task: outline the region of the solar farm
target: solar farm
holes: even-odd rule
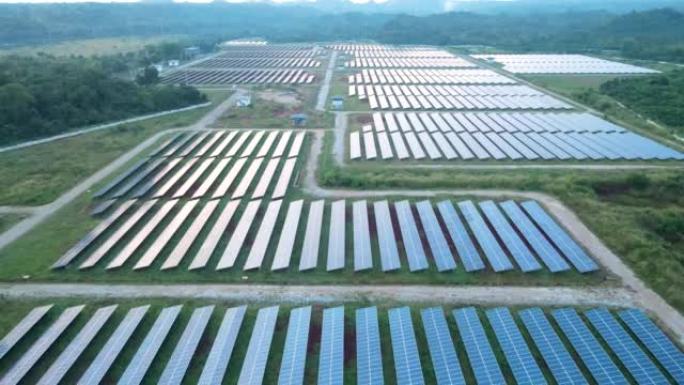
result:
[[[0,321],[0,385],[190,384],[449,385],[602,385],[607,384],[684,385],[684,356],[677,312],[659,313],[666,305],[591,228],[606,218],[588,216],[547,190],[534,187],[546,167],[582,180],[585,163],[608,175],[612,167],[678,168],[684,156],[676,147],[524,81],[515,73],[588,73],[643,74],[651,71],[578,55],[496,55],[504,70],[491,65],[492,54],[472,57],[430,46],[394,46],[368,43],[274,44],[254,38],[225,42],[220,50],[162,74],[162,82],[231,91],[200,122],[159,131],[120,160],[43,227],[56,240],[28,239],[41,248],[41,272],[16,270],[0,303],[7,311]],[[526,187],[471,185],[463,164],[519,175],[531,169]],[[330,119],[307,124],[295,120],[315,111]],[[273,116],[236,124],[245,115],[272,112]],[[426,173],[416,185],[400,178]],[[33,285],[35,298],[21,292],[23,284]],[[586,195],[603,193],[586,181]],[[439,174],[454,179],[440,185]]]
[[[494,54],[492,55],[473,55],[474,58],[501,64],[506,71],[517,74],[648,74],[657,73],[658,71],[646,68],[618,62],[597,58],[581,55],[559,55],[537,54]]]
[[[544,91],[522,83],[506,75],[479,66],[478,62],[463,59],[443,50],[424,48],[402,48],[334,45],[348,57],[348,96],[366,104],[371,111],[386,110],[393,112],[372,112],[372,121],[350,129],[347,145],[349,160],[496,161],[604,161],[683,160],[684,154],[585,111]],[[596,68],[596,72],[609,73],[611,68],[634,67],[616,63],[612,66],[595,64],[603,60],[570,56],[547,56],[548,63],[574,63],[575,68]],[[529,56],[530,62],[540,64],[545,56]],[[628,69],[623,68],[612,73],[626,73]]]
[[[104,383],[129,384],[155,383],[162,384],[310,384],[497,384],[629,384],[681,384],[684,379],[684,356],[674,343],[647,315],[637,309],[611,310],[603,308],[580,310],[569,308],[544,309],[537,307],[520,309],[461,307],[446,309],[442,307],[310,306],[237,306],[211,305],[131,306],[114,304],[100,307],[80,305],[57,308],[52,305],[39,306],[28,312],[0,341],[0,364],[7,369],[0,376],[0,384],[9,385],[24,383],[49,384],[68,383],[88,385]],[[7,365],[6,358],[14,358],[14,363]]]

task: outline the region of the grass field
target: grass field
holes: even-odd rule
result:
[[[25,218],[25,215],[17,214],[0,214],[0,234],[2,233],[18,222]]]
[[[105,343],[128,309],[133,307],[150,304],[151,308],[105,378],[104,383],[115,383],[125,369],[156,317],[163,307],[183,304],[183,309],[166,339],[145,378],[143,384],[155,384],[183,330],[193,309],[209,305],[216,306],[183,383],[196,383],[201,372],[226,308],[243,304],[217,301],[211,302],[198,300],[182,301],[155,299],[123,300],[93,300],[85,301],[57,299],[50,301],[24,300],[20,301],[0,300],[5,316],[0,319],[0,335],[3,335],[33,307],[53,303],[54,307],[47,316],[0,364],[0,374],[7,370],[10,363],[16,361],[21,354],[65,307],[87,303],[86,307],[75,321],[26,378],[26,383],[34,383],[75,335],[97,308],[118,303],[119,308],[68,373],[64,383],[75,383]],[[433,303],[378,303],[354,302],[345,304],[344,363],[344,383],[356,383],[356,354],[355,309],[377,305],[384,378],[386,384],[397,384],[387,310],[409,305],[425,383],[432,384],[436,382],[420,312],[424,308],[441,305]],[[271,305],[267,304],[251,304],[248,308],[238,336],[223,384],[236,384],[238,379],[258,310]],[[290,311],[300,305],[281,304],[265,372],[264,384],[277,384]],[[322,328],[322,309],[342,305],[313,303],[305,370],[304,384],[312,384],[316,382],[320,349],[319,345]],[[452,339],[467,383],[474,383],[475,379],[466,354],[464,345],[452,314],[453,306],[444,306],[444,310]],[[484,313],[487,308],[479,308],[479,315],[508,385],[516,382]],[[523,308],[510,308],[516,322],[537,361],[542,362],[541,356],[516,313]],[[553,384],[551,373],[545,365],[539,365],[548,381]],[[585,366],[579,365],[587,378],[591,377]],[[563,334],[559,333],[566,347],[571,346]]]
[[[252,105],[247,107],[231,109],[222,116],[216,123],[216,127],[225,128],[292,128],[291,115],[298,113],[305,113],[309,117],[304,128],[331,128],[334,124],[333,114],[326,112],[320,112],[315,110],[317,95],[320,84],[288,87],[282,86],[267,87],[257,86],[251,88]]]
[[[341,73],[337,72],[332,77],[327,107],[331,105],[332,98],[336,96],[340,96],[344,97],[344,110],[349,111],[371,111],[367,100],[363,101],[358,99],[358,96],[348,96],[348,75],[354,73],[352,72]]]
[[[0,177],[4,181],[0,189],[0,205],[42,205],[52,201],[79,181],[103,167],[156,132],[175,127],[182,127],[193,123],[214,107],[210,106],[197,109],[110,128],[49,143],[37,145],[17,150],[0,153]],[[228,94],[224,92],[210,91],[208,95],[214,104],[225,99]]]
[[[90,56],[120,54],[138,51],[148,45],[177,41],[186,38],[181,35],[161,35],[163,36],[145,37],[127,37],[107,38],[72,40],[51,44],[24,46],[14,48],[0,49],[0,55],[35,55],[40,53],[58,56]]]
[[[357,189],[433,189],[437,188],[472,189],[515,189],[545,192],[557,197],[576,212],[580,217],[610,248],[627,261],[636,273],[675,307],[684,311],[684,281],[680,278],[684,273],[684,219],[684,170],[649,170],[647,174],[640,172],[589,171],[583,170],[508,170],[504,173],[497,170],[402,169],[385,167],[367,162],[362,165],[354,164],[345,168],[338,168],[330,155],[333,138],[328,134],[319,172],[321,184],[332,187],[349,187]]]

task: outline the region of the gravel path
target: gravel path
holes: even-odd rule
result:
[[[319,91],[316,107],[316,111],[325,111],[325,107],[329,92],[332,78],[338,53],[337,51],[332,51],[331,57],[326,70],[323,82]]]

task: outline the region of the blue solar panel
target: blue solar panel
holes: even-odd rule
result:
[[[477,313],[476,309],[472,307],[453,310],[453,315],[456,320],[459,332],[463,341],[469,361],[478,385],[500,385],[506,383],[498,363],[488,340]]]
[[[312,308],[310,306],[293,309],[291,312],[288,325],[288,329],[282,359],[278,380],[278,385],[288,385],[303,384],[304,378],[304,373],[309,335],[309,330]]]
[[[441,307],[436,307],[421,310],[422,321],[426,336],[436,378],[438,385],[465,385],[465,380],[458,359],[444,313]]]
[[[424,384],[424,379],[413,326],[409,307],[391,308],[388,313],[389,317],[390,330],[396,377],[396,383],[399,385],[419,385]]]
[[[536,223],[572,263],[579,272],[583,273],[598,270],[598,266],[564,230],[548,215],[536,201],[526,201],[521,204],[524,209]]]
[[[563,332],[590,372],[597,383],[601,384],[616,385],[627,385],[628,383],[623,375],[582,320],[574,309],[567,308],[555,310],[551,313]]]
[[[374,202],[374,210],[377,234],[378,241],[381,259],[382,269],[384,272],[398,269],[401,267],[397,245],[391,218],[389,206],[387,201]]]
[[[484,262],[483,262],[464,225],[458,215],[456,210],[450,201],[442,201],[437,204],[438,209],[443,219],[449,234],[458,252],[466,271],[470,272],[485,269]]]
[[[511,200],[499,204],[517,228],[551,272],[555,272],[566,271],[570,269],[569,265],[544,236],[535,226],[519,207],[516,202]]]
[[[185,375],[199,343],[214,310],[214,306],[208,306],[195,309],[179,340],[160,377],[157,385],[180,385]]]
[[[326,266],[327,271],[343,269],[345,264],[345,229],[346,223],[345,216],[346,204],[344,200],[341,200],[331,203],[331,212],[329,232],[327,267]]]
[[[513,265],[499,245],[497,240],[487,226],[474,204],[470,201],[458,202],[459,209],[460,208],[476,239],[484,252],[494,271],[499,272],[513,269]]]
[[[608,345],[639,384],[665,385],[670,383],[647,355],[638,345],[607,309],[595,309],[585,312],[586,316]]]
[[[263,380],[265,370],[275,328],[279,307],[273,306],[260,309],[257,316],[238,381],[238,385],[261,385]]]
[[[428,265],[427,260],[419,235],[410,205],[408,201],[402,201],[398,202],[395,202],[395,208],[400,226],[404,248],[408,257],[409,268],[411,272],[428,269]]]
[[[438,271],[442,272],[455,269],[456,265],[455,261],[444,236],[436,216],[432,207],[432,203],[426,200],[416,203],[416,207],[427,239],[434,259],[437,266]]]
[[[200,377],[197,383],[199,385],[218,385],[222,384],[226,369],[231,358],[233,350],[246,310],[246,306],[241,306],[228,309],[225,314],[213,343],[210,353],[206,360]]]
[[[628,327],[653,355],[658,361],[668,372],[677,383],[677,384],[684,385],[684,354],[677,347],[642,311],[635,309],[629,309],[617,313]]]
[[[520,317],[538,349],[547,366],[551,372],[558,385],[584,385],[589,384],[565,347],[541,309],[537,308],[531,308],[519,312]]]
[[[541,266],[532,253],[511,226],[493,201],[485,201],[478,204],[491,224],[523,272],[535,271],[541,269]]]
[[[342,385],[344,378],[344,307],[326,308],[323,312],[322,331],[319,356],[318,385]]]
[[[368,307],[356,310],[356,342],[357,384],[372,385],[383,385],[384,381],[382,357],[380,335],[378,323],[378,315],[376,307]]]
[[[135,355],[128,365],[118,382],[118,385],[138,385],[140,384],[167,336],[171,328],[175,322],[181,310],[182,306],[169,307],[163,309],[145,338],[138,349]]]
[[[362,201],[353,202],[353,222],[354,226],[353,231],[354,263],[354,271],[358,271],[371,269],[373,265],[371,246],[370,233],[368,219],[367,202],[363,199]]]
[[[535,360],[516,324],[509,310],[506,308],[498,308],[487,310],[486,314],[493,329],[496,337],[515,378],[517,384],[539,385],[547,383],[541,370]]]

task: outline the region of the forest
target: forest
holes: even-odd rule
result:
[[[207,99],[198,91],[191,87],[156,85],[156,72],[148,70],[139,79],[139,83],[115,76],[111,69],[112,61],[98,58],[58,58],[47,56],[28,57],[8,56],[0,59],[0,145],[57,134],[76,128],[130,117],[143,114],[178,108],[203,102]]]
[[[631,109],[648,117],[660,123],[671,127],[681,132],[684,127],[684,70],[676,70],[661,74],[645,77],[635,77],[617,78],[601,85],[600,91],[611,96]]]
[[[609,50],[631,58],[684,62],[684,12],[669,8],[623,13],[594,10],[570,10],[559,12],[503,13],[491,14],[464,12],[455,12],[418,16],[402,14],[362,13],[327,13],[314,7],[294,6],[273,6],[266,4],[231,4],[223,3],[201,4],[140,3],[122,4],[90,4],[0,4],[0,42],[7,45],[43,44],[62,40],[119,36],[147,36],[171,34],[181,34],[208,41],[244,37],[259,36],[276,42],[293,41],[321,41],[370,39],[385,43],[453,45],[487,45],[510,51],[587,52]]]

